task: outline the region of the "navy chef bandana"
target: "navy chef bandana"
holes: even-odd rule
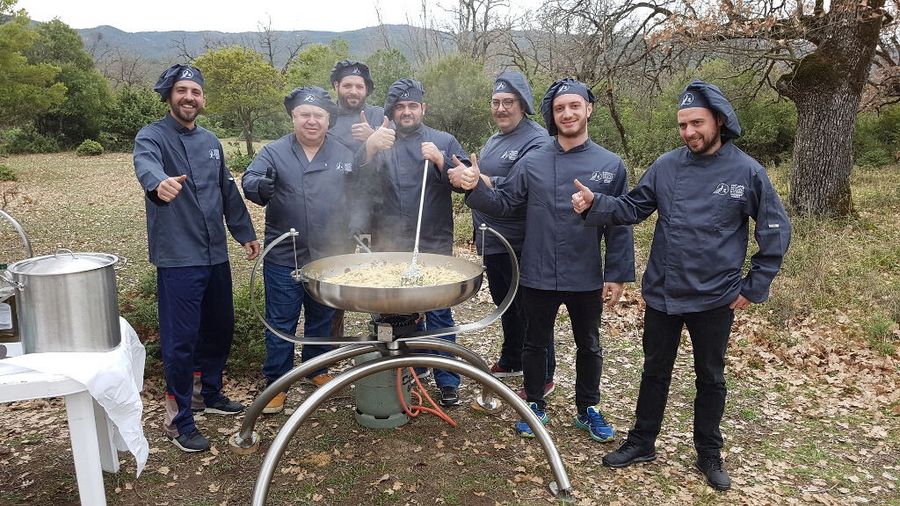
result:
[[[412,101],[422,103],[424,98],[425,91],[423,85],[418,81],[414,79],[405,78],[394,82],[388,90],[384,107],[384,113],[389,119],[393,119],[393,109],[397,102],[404,101]]]
[[[691,107],[703,107],[709,109],[723,118],[723,123],[720,134],[723,140],[734,139],[740,137],[742,132],[735,110],[718,87],[700,80],[695,80],[686,86],[679,98],[679,110]],[[690,104],[684,104],[687,100]]]
[[[374,83],[370,73],[369,67],[364,63],[353,60],[341,60],[336,63],[331,72],[330,76],[330,80],[333,85],[340,82],[344,77],[351,76],[358,76],[363,78],[367,90],[367,94],[371,94],[374,88]]]
[[[197,68],[189,65],[181,64],[176,64],[163,71],[153,89],[156,92],[160,94],[161,100],[164,102],[168,100],[171,90],[176,82],[184,80],[192,81],[196,83],[202,88],[204,87],[204,80],[201,71]]]
[[[553,101],[559,96],[569,94],[575,94],[581,96],[590,104],[594,104],[594,96],[590,89],[583,83],[574,79],[566,78],[557,81],[550,85],[546,93],[542,99],[540,108],[542,117],[545,123],[549,135],[553,136],[557,135],[558,130],[553,117]]]
[[[285,108],[289,116],[292,116],[292,111],[297,107],[304,104],[313,105],[323,109],[330,114],[330,118],[329,126],[333,126],[336,116],[336,107],[327,91],[320,87],[316,86],[308,86],[306,87],[296,88],[285,97],[284,102]]]
[[[503,71],[494,81],[492,94],[509,92],[517,95],[521,103],[526,114],[531,115],[535,113],[532,105],[533,99],[532,91],[525,76],[519,72],[515,71]]]

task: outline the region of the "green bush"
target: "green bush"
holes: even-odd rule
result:
[[[236,152],[226,156],[226,166],[233,172],[243,173],[253,160],[254,157],[243,153],[239,150]]]
[[[167,105],[161,102],[158,95],[147,87],[139,86],[124,86],[116,92],[114,104],[102,123],[102,130],[98,139],[108,151],[123,152],[130,152],[133,148],[133,140],[140,129],[144,126],[160,119],[166,114]]]
[[[16,175],[14,170],[8,166],[0,164],[0,181],[16,181],[17,179]]]
[[[855,164],[861,166],[878,167],[890,165],[896,161],[895,154],[900,152],[900,104],[895,104],[883,109],[879,112],[863,112],[858,115],[854,137],[854,150]]]
[[[264,328],[257,315],[264,311],[264,296],[262,292],[261,283],[258,283],[254,301],[255,309],[250,306],[249,287],[243,284],[234,286],[234,305],[235,321],[234,338],[228,363],[229,373],[235,375],[252,375],[258,373],[266,355],[264,333]]]
[[[33,125],[13,128],[4,131],[2,135],[2,142],[7,153],[14,154],[23,154],[49,153],[61,151],[59,144],[55,139],[48,137],[42,135],[36,131]]]
[[[102,155],[104,151],[103,146],[99,142],[89,139],[85,139],[76,149],[76,155],[81,156],[95,156]]]

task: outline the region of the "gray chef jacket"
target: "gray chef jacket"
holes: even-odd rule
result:
[[[228,261],[225,225],[237,243],[244,244],[257,239],[246,207],[230,173],[225,165],[223,149],[217,138],[209,131],[199,126],[189,129],[181,125],[168,113],[164,118],[142,128],[135,138],[133,157],[136,176],[145,192],[149,259],[152,264],[161,268],[216,265]],[[165,178],[187,175],[180,194],[168,204],[157,197],[155,190]]]
[[[625,196],[617,198],[596,194],[592,207],[583,214],[588,225],[639,223],[658,210],[658,216],[649,258],[642,282],[642,293],[648,307],[670,314],[698,312],[730,304],[740,294],[756,304],[767,299],[770,285],[780,267],[790,241],[791,226],[784,208],[765,171],[759,163],[728,141],[712,156],[696,156],[685,146],[664,154],[654,162],[634,189]],[[748,273],[741,277],[748,242],[748,217],[752,217],[756,224],[754,235],[760,250],[752,256]]]
[[[363,144],[352,137],[352,125],[359,123],[359,111],[350,112],[343,109],[338,106],[335,122],[329,129],[329,134],[334,136],[348,149],[354,154]],[[377,129],[383,124],[384,116],[384,111],[381,107],[365,104],[364,109],[367,121],[373,129]]]
[[[625,282],[634,280],[634,246],[631,226],[585,227],[582,219],[572,211],[571,196],[575,189],[574,182],[576,178],[594,191],[612,195],[623,195],[627,190],[627,173],[622,159],[590,140],[565,152],[555,140],[532,150],[516,164],[511,175],[496,188],[488,188],[482,181],[467,195],[466,204],[490,215],[509,216],[526,209],[526,227],[522,252],[520,281],[523,286],[541,290],[564,291],[590,291],[602,288],[604,281]],[[601,255],[600,237],[605,239],[605,262]]]
[[[490,177],[494,186],[499,185],[509,174],[514,164],[530,151],[535,148],[552,141],[544,128],[526,117],[509,133],[497,132],[489,138],[479,154],[478,163],[481,173]],[[515,252],[520,253],[523,245],[525,233],[525,210],[522,208],[509,217],[493,216],[474,209],[472,211],[476,247],[479,254],[491,254],[506,253],[506,250],[493,234],[487,233],[484,241],[484,249],[482,253],[482,238],[477,228],[483,223],[501,233],[510,244]]]
[[[266,255],[266,261],[287,267],[302,266],[311,261],[328,256],[350,252],[346,221],[348,214],[346,210],[346,183],[353,166],[353,154],[329,133],[313,159],[309,160],[293,132],[263,147],[247,169],[242,179],[242,187],[247,198],[257,204],[266,206],[265,221],[265,240],[268,244],[293,227],[299,234],[296,238],[296,259],[294,255],[294,241],[286,238]],[[265,177],[275,180],[275,193],[269,201],[263,200],[258,193],[259,180]]]
[[[354,196],[358,205],[354,206],[350,229],[355,232],[371,233],[373,249],[380,251],[413,251],[424,167],[421,146],[422,142],[433,142],[444,155],[444,170],[440,170],[429,161],[425,193],[419,250],[423,252],[450,255],[453,247],[453,219],[451,195],[453,189],[446,172],[453,164],[451,156],[455,155],[464,162],[468,162],[460,143],[450,134],[423,125],[408,135],[397,132],[395,143],[390,149],[380,152],[368,163],[364,163],[365,149],[357,152]]]

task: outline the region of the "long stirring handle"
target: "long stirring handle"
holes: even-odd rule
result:
[[[423,207],[425,194],[425,190],[427,178],[428,160],[426,159],[424,163],[422,182],[422,186],[419,204],[416,232],[413,254],[413,264],[414,266],[419,249],[419,243],[422,218]]]

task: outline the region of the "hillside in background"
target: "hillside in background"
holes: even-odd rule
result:
[[[184,52],[197,57],[209,48],[237,44],[261,50],[260,32],[227,33],[215,31],[188,32],[184,31],[126,32],[111,26],[99,26],[94,28],[78,29],[86,48],[96,55],[107,49],[117,48],[151,62],[174,62]],[[416,60],[413,48],[423,29],[407,25],[384,25],[345,32],[317,31],[304,30],[298,31],[272,31],[277,43],[275,66],[281,66],[288,57],[287,49],[301,43],[305,45],[318,43],[327,44],[336,39],[343,39],[349,42],[351,56],[362,57],[387,46],[398,49],[412,62]]]

